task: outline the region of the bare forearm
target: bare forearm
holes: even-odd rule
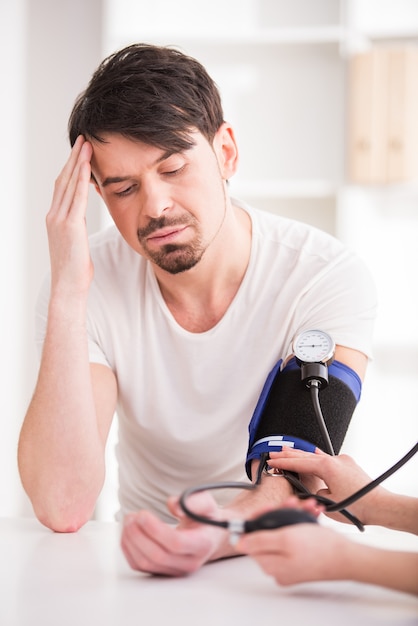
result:
[[[76,526],[80,524],[79,516],[83,518],[91,514],[104,477],[103,452],[103,441],[99,431],[90,376],[85,325],[84,305],[73,306],[71,311],[63,311],[63,305],[51,303],[50,318],[37,385],[22,428],[19,444],[19,467],[23,484],[41,521],[58,530],[63,530],[63,525]]]
[[[373,584],[396,590],[418,594],[418,553],[385,550],[362,545],[351,545],[349,562],[340,561],[342,565],[339,575],[341,579],[345,578],[365,583]]]
[[[387,491],[381,490],[373,505],[368,508],[367,523],[370,524],[384,526],[391,529],[404,531],[418,534],[418,498],[397,494]]]

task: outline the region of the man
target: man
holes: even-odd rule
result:
[[[222,530],[197,525],[183,519],[176,528],[172,524],[182,516],[174,496],[192,483],[243,479],[249,422],[267,375],[278,360],[292,357],[292,339],[302,328],[321,328],[332,335],[337,344],[335,357],[362,380],[368,359],[375,306],[374,288],[363,265],[336,240],[305,225],[255,211],[230,198],[227,183],[237,170],[238,150],[232,126],[224,121],[218,90],[199,62],[171,49],[138,44],[110,56],[101,64],[73,109],[69,126],[72,152],[57,181],[47,222],[52,274],[40,297],[37,316],[42,355],[37,385],[22,428],[19,445],[19,466],[23,484],[40,521],[56,531],[75,531],[91,517],[105,476],[104,450],[115,410],[119,421],[118,453],[121,512],[125,517],[121,546],[134,569],[177,576],[194,570],[206,562],[233,552]],[[240,496],[223,508],[222,516],[246,516],[265,500],[281,502],[291,491],[286,482],[264,480],[259,490]],[[102,197],[116,226],[88,239],[85,224],[87,197],[90,181]],[[197,505],[209,515],[220,515],[213,500],[204,497]]]

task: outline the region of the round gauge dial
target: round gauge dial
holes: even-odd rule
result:
[[[299,362],[308,363],[321,363],[328,364],[333,360],[335,351],[335,344],[332,338],[326,332],[319,330],[306,330],[299,334],[295,339],[293,343],[293,351],[296,358]]]

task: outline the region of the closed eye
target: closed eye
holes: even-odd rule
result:
[[[179,174],[185,169],[186,165],[187,164],[185,164],[180,167],[174,170],[168,171],[166,172],[162,172],[163,175],[168,177],[175,176]]]
[[[136,186],[137,185],[132,185],[127,188],[121,191],[115,192],[115,195],[119,197],[122,197],[127,196],[131,193],[132,193]]]

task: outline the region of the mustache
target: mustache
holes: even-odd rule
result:
[[[145,238],[151,235],[155,232],[161,229],[168,227],[172,227],[181,226],[190,223],[190,219],[187,215],[176,219],[169,219],[164,216],[157,218],[151,218],[149,222],[146,227],[142,228],[138,228],[137,233],[138,238],[141,239]]]

